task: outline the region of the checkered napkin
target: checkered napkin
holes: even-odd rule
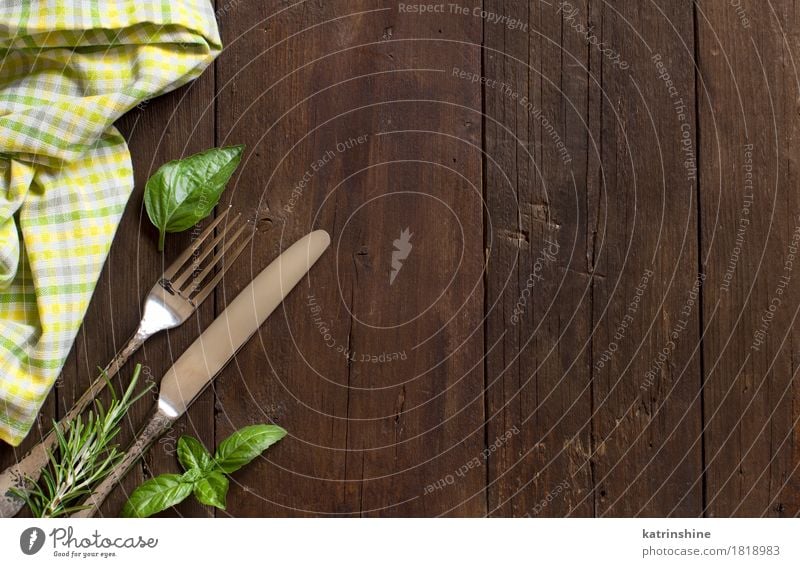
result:
[[[0,438],[15,446],[27,435],[47,394],[59,374],[79,328],[133,184],[130,156],[124,139],[111,123],[140,102],[175,88],[197,77],[222,49],[210,0],[0,0]]]

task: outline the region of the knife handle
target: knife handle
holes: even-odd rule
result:
[[[156,408],[143,428],[118,464],[83,503],[84,509],[71,516],[76,518],[87,517],[93,517],[98,511],[104,501],[114,488],[118,482],[124,478],[138,459],[142,457],[152,444],[165,433],[172,426],[176,419],[163,412],[160,408]]]
[[[180,416],[237,352],[253,335],[290,292],[306,275],[330,244],[330,236],[324,230],[317,230],[306,235],[293,244],[265,268],[229,303],[225,309],[187,349],[163,377],[160,386],[159,404],[171,415]]]

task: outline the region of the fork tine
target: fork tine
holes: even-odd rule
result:
[[[201,253],[193,259],[186,269],[182,271],[181,275],[170,281],[172,288],[179,292],[183,291],[184,284],[199,268],[202,262],[220,243],[224,241],[230,232],[237,226],[238,222],[241,217],[241,213],[238,213],[231,221],[226,223],[219,234],[214,237],[203,249]],[[193,282],[200,281],[195,278],[192,278]]]
[[[231,207],[228,207],[212,221],[212,222],[201,234],[194,243],[185,250],[167,269],[163,274],[163,278],[167,280],[171,280],[179,270],[194,254],[216,227],[227,215]]]
[[[234,263],[237,258],[250,242],[257,231],[253,228],[231,255],[229,254],[220,270],[203,288],[198,291],[197,295],[190,300],[193,304],[198,305],[202,303],[215,288],[231,265]],[[211,265],[216,264],[216,262]]]
[[[198,289],[200,285],[205,279],[220,263],[225,254],[237,240],[244,230],[249,226],[245,223],[236,230],[233,235],[229,237],[221,248],[212,258],[208,264],[197,276],[192,279],[192,289],[187,295],[192,291]]]

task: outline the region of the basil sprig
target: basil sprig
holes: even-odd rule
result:
[[[224,510],[226,506],[226,497],[229,485],[228,475],[240,469],[286,435],[286,431],[280,427],[272,425],[252,425],[239,430],[220,443],[213,457],[198,440],[190,436],[183,436],[179,439],[177,449],[178,459],[185,471],[183,474],[163,474],[147,481],[134,490],[123,509],[123,517],[149,517],[181,502],[192,494],[203,504],[216,507]]]
[[[179,160],[171,161],[161,166],[146,184],[144,202],[150,220],[159,230],[159,239],[158,250],[163,251],[165,234],[187,230],[209,215],[217,204],[224,189],[241,160],[244,149],[243,145],[229,147],[215,148]]]

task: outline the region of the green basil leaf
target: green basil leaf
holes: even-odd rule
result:
[[[254,459],[270,446],[285,436],[287,431],[282,428],[272,425],[256,425],[246,427],[234,433],[220,444],[216,451],[215,460],[219,469],[228,474],[234,472]]]
[[[151,516],[179,503],[191,494],[193,485],[182,481],[181,475],[173,474],[164,474],[147,481],[134,490],[123,509],[123,517],[138,517],[142,518]]]
[[[179,440],[177,446],[177,453],[179,461],[186,471],[197,468],[197,469],[206,470],[210,469],[213,462],[212,457],[206,449],[196,438],[189,436],[182,436]]]
[[[181,481],[185,483],[192,484],[208,475],[210,472],[197,468],[192,468],[187,471],[181,475]]]
[[[159,230],[159,251],[163,250],[165,232],[178,232],[188,229],[209,215],[218,202],[222,192],[230,178],[240,163],[245,146],[239,145],[230,147],[216,148],[178,160],[168,162],[159,168],[146,184],[144,202],[150,220]]]
[[[194,488],[194,494],[198,501],[203,504],[213,506],[218,508],[224,510],[226,505],[226,497],[229,485],[229,482],[226,476],[220,472],[212,472],[195,483]]]

